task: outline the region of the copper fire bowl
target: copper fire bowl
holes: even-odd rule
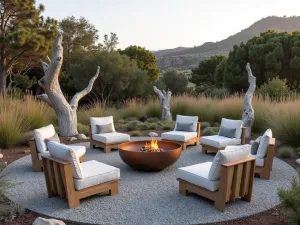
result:
[[[181,154],[182,146],[175,142],[161,140],[163,141],[158,141],[158,146],[165,151],[161,152],[143,152],[139,151],[141,147],[143,147],[147,141],[136,141],[123,143],[118,146],[119,154],[121,158],[126,164],[135,169],[145,171],[160,171],[173,164],[177,161]]]

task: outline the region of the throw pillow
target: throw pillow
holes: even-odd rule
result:
[[[257,152],[257,156],[260,158],[265,158],[266,155],[268,150],[269,144],[270,141],[272,137],[272,133],[271,129],[268,129],[264,134],[260,140],[260,142]]]
[[[189,132],[193,132],[193,123],[183,123],[177,122],[176,127],[176,131],[182,131]]]
[[[254,141],[250,141],[251,147],[251,153],[252,155],[256,155],[257,153],[258,148],[259,146],[260,140],[262,136],[259,137],[255,140]]]
[[[110,133],[114,132],[113,125],[114,124],[110,123],[108,124],[100,125],[96,125],[97,132],[96,130],[96,132],[97,134]]]
[[[55,133],[52,137],[46,138],[45,141],[47,143],[51,141],[53,141],[59,143],[60,143],[60,141],[59,137],[57,133]]]
[[[236,128],[230,128],[223,126],[221,126],[220,129],[219,134],[217,135],[230,138],[235,138],[235,136]]]

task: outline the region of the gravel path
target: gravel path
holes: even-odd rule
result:
[[[278,159],[274,160],[272,175],[270,180],[263,180],[255,178],[252,202],[250,203],[240,200],[227,204],[223,214],[214,208],[213,202],[195,195],[183,196],[178,193],[178,183],[176,180],[176,168],[213,160],[213,155],[205,155],[200,152],[201,148],[198,146],[195,147],[189,147],[187,151],[182,152],[180,159],[172,166],[160,172],[150,173],[135,171],[122,162],[119,156],[118,151],[114,151],[110,154],[105,154],[99,149],[87,149],[85,160],[96,160],[117,167],[121,169],[121,177],[119,194],[115,196],[95,196],[82,200],[80,207],[73,209],[68,208],[67,201],[58,197],[50,198],[47,197],[45,182],[43,173],[36,173],[31,171],[31,160],[30,156],[23,157],[9,165],[4,171],[8,178],[16,184],[16,185],[7,191],[6,196],[15,202],[33,211],[53,217],[86,224],[131,224],[135,225],[162,224],[201,224],[234,219],[251,215],[271,208],[279,204],[279,200],[277,194],[278,188],[289,188],[293,176],[297,176],[296,171],[290,166],[284,162]],[[88,147],[88,142],[84,144]]]

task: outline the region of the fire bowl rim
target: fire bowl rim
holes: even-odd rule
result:
[[[175,147],[169,150],[156,152],[140,151],[136,150],[136,151],[129,150],[127,149],[121,148],[122,145],[126,145],[127,144],[132,143],[133,146],[135,142],[136,143],[140,143],[145,142],[143,143],[149,142],[152,140],[140,140],[136,141],[130,141],[122,143],[118,145],[118,150],[126,151],[142,153],[151,153],[149,154],[158,153],[164,153],[178,150],[178,148],[181,148],[182,151],[182,145],[179,143],[174,141],[164,140],[157,140],[158,142],[158,146],[160,142],[169,143],[171,143],[178,146],[176,147]]]

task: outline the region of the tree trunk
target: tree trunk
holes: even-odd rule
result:
[[[251,139],[251,129],[253,124],[254,118],[254,110],[252,106],[252,100],[254,92],[256,88],[256,78],[257,77],[253,76],[250,66],[250,63],[247,63],[246,69],[248,74],[248,77],[249,87],[245,95],[244,100],[244,108],[242,118],[243,122],[243,126],[246,127],[246,143],[249,143]]]
[[[167,92],[163,90],[163,92],[156,88],[158,87],[154,86],[154,91],[158,96],[160,100],[161,110],[161,120],[164,121],[172,121],[172,116],[170,110],[170,103],[171,95],[172,95],[171,91],[167,91]]]
[[[2,67],[0,64],[0,95],[4,95],[6,91],[6,85],[7,77],[6,73],[7,74],[5,69],[3,65]]]
[[[74,95],[70,103],[68,103],[61,90],[58,80],[59,75],[63,60],[63,49],[61,44],[62,42],[62,36],[60,33],[54,42],[52,61],[48,58],[50,62],[49,65],[43,61],[42,64],[45,76],[38,81],[39,85],[45,90],[45,94],[40,95],[36,96],[41,100],[49,104],[54,110],[58,118],[59,132],[60,136],[73,136],[78,134],[77,127],[77,112],[78,104],[79,100],[89,93],[91,90],[94,82],[97,78],[100,71],[100,67],[98,67],[95,76],[91,78],[88,86],[83,90]]]

